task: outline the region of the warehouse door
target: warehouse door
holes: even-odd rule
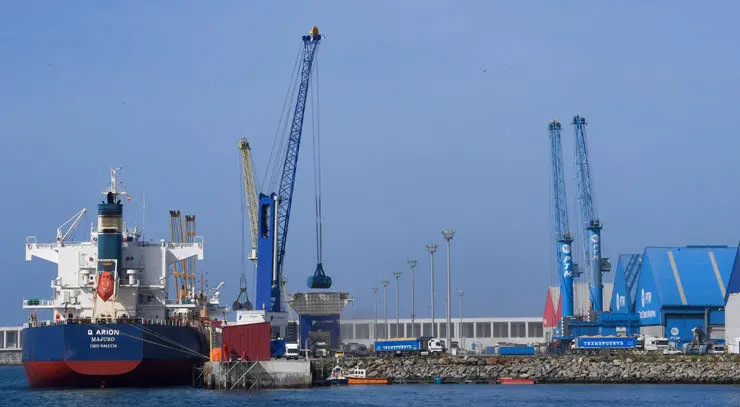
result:
[[[706,332],[704,325],[704,319],[702,315],[690,314],[667,314],[665,321],[665,336],[672,342],[684,343],[689,342],[693,339],[693,335],[692,328],[699,327]]]

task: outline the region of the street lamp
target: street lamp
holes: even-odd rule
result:
[[[430,254],[430,269],[431,291],[431,315],[432,333],[432,337],[436,338],[436,331],[435,316],[434,303],[435,305],[434,296],[434,255],[438,247],[438,244],[427,244],[426,247]]]
[[[414,308],[414,267],[418,264],[418,260],[414,259],[409,259],[407,262],[411,270],[411,320],[412,334],[411,336],[415,337],[416,335],[414,332],[415,306]]]
[[[393,272],[393,274],[396,279],[396,307],[397,311],[396,330],[396,337],[400,337],[399,331],[400,317],[399,296],[399,280],[402,274],[401,272],[395,271],[397,272]]]
[[[374,303],[373,324],[373,331],[372,336],[373,340],[377,340],[377,309],[378,307],[377,296],[379,288],[377,287],[373,287],[372,290],[374,297]]]
[[[460,320],[459,337],[461,342],[460,342],[463,349],[465,348],[463,330],[463,297],[464,293],[462,290],[458,290],[458,294],[460,298],[460,315],[459,313]]]
[[[450,257],[451,245],[451,241],[454,237],[455,233],[455,229],[443,229],[442,234],[447,243],[447,302],[446,309],[447,307],[446,324],[446,343],[448,347],[448,352],[451,348],[451,304],[451,266]]]
[[[385,313],[385,322],[384,331],[386,339],[390,338],[389,334],[388,323],[388,314],[387,293],[387,287],[390,281],[386,280],[382,280],[381,283],[384,289],[384,293]]]

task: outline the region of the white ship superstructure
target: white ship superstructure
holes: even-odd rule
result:
[[[31,261],[34,257],[58,264],[58,276],[50,282],[54,297],[46,299],[27,299],[22,302],[25,309],[53,310],[53,318],[58,322],[69,320],[97,320],[136,319],[159,320],[175,317],[194,318],[205,308],[211,314],[221,310],[218,304],[218,293],[207,298],[192,291],[179,300],[168,299],[168,271],[173,263],[194,257],[203,260],[204,240],[197,236],[193,243],[149,242],[142,240],[138,230],[126,228],[122,218],[121,197],[129,198],[124,191],[119,190],[118,169],[111,169],[110,186],[103,191],[104,201],[98,205],[97,227],[91,227],[90,240],[83,242],[69,242],[65,241],[71,230],[77,225],[85,210],[79,212],[69,230],[63,234],[60,229],[57,234],[57,241],[53,243],[38,243],[35,237],[26,238],[26,261]]]

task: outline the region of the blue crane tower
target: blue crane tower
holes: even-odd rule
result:
[[[580,222],[584,229],[583,238],[583,248],[589,275],[589,291],[592,311],[599,312],[603,310],[603,296],[602,273],[610,270],[610,264],[608,259],[601,259],[601,232],[602,226],[596,214],[593,201],[592,181],[585,135],[586,119],[579,113],[573,119],[572,123],[575,127],[576,145],[576,172]]]
[[[554,195],[553,204],[554,232],[554,239],[556,246],[556,262],[560,277],[561,309],[562,317],[572,317],[574,313],[573,288],[574,275],[572,255],[572,237],[569,231],[566,194],[563,171],[561,140],[561,124],[553,118],[548,127],[551,146],[551,159],[553,190]]]
[[[314,59],[322,38],[316,26],[306,35],[302,36],[303,46],[300,70],[300,79],[287,145],[279,186],[278,194],[272,193],[268,195],[260,193],[258,213],[259,219],[258,225],[256,303],[256,308],[272,312],[282,312],[282,272],[294,186],[306,104]],[[317,288],[327,288],[331,286],[331,279],[324,275],[320,262],[314,277],[317,281]]]

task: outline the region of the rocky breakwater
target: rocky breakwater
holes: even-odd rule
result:
[[[740,383],[740,358],[736,356],[722,355],[689,356],[677,355],[631,355],[627,356],[548,356],[526,357],[492,357],[474,356],[452,357],[366,358],[340,358],[340,364],[345,370],[357,367],[365,369],[367,377],[382,377],[398,383],[409,382],[433,382],[437,376],[452,382],[493,382],[502,377],[533,379],[539,383],[708,383],[717,384]],[[329,371],[336,361],[322,360],[315,366]]]

